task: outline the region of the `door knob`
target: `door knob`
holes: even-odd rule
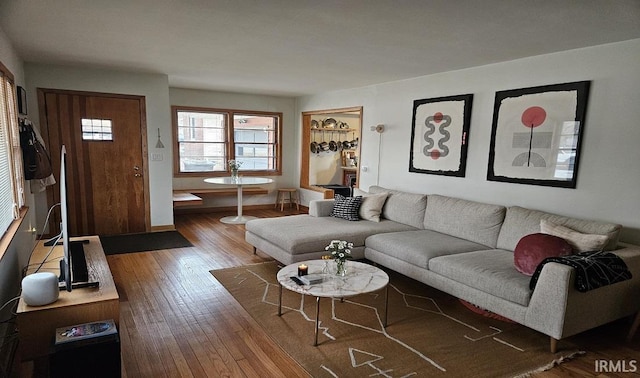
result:
[[[140,167],[136,165],[136,166],[133,167],[134,171],[139,171],[140,169]]]
[[[134,177],[140,177],[143,176],[139,173],[136,173],[135,172]]]

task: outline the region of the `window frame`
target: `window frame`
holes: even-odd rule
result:
[[[173,158],[173,177],[220,177],[229,176],[231,172],[227,164],[225,164],[224,171],[207,171],[185,172],[180,172],[180,142],[178,139],[178,112],[214,113],[223,114],[226,121],[225,130],[226,139],[225,144],[225,153],[228,160],[235,159],[235,132],[234,122],[235,116],[259,116],[272,117],[276,118],[277,122],[275,129],[275,169],[271,170],[260,170],[240,169],[240,174],[248,176],[277,176],[282,175],[282,134],[283,112],[272,112],[249,110],[229,109],[183,106],[171,105],[172,117],[172,136],[174,149]],[[248,143],[239,141],[237,144],[246,144]]]
[[[0,106],[5,109],[5,114],[9,124],[0,127],[6,127],[7,151],[7,155],[11,193],[13,198],[13,221],[9,224],[5,230],[0,230],[0,260],[8,249],[11,242],[18,231],[19,227],[26,216],[27,210],[25,194],[25,184],[18,126],[17,92],[13,74],[0,61],[0,90],[4,91],[8,88],[10,93],[5,93],[6,99],[6,103],[0,103]]]

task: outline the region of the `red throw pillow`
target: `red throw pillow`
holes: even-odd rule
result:
[[[573,253],[571,245],[564,239],[553,235],[538,233],[523,236],[516,246],[514,253],[514,262],[516,270],[526,275],[531,276],[535,271],[537,267],[545,258],[563,256],[569,255]]]

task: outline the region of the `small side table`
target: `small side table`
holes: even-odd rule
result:
[[[279,203],[280,207],[280,211],[284,211],[284,204],[287,200],[291,208],[295,204],[297,210],[299,210],[299,205],[300,203],[298,195],[297,189],[293,188],[278,188],[277,191],[275,207],[277,208]],[[286,198],[288,194],[288,199]]]

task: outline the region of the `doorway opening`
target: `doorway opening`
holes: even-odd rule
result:
[[[362,123],[362,107],[345,108],[311,111],[302,113],[302,143],[300,187],[306,189],[322,192],[324,198],[333,198],[334,194],[351,195],[353,188],[358,188],[359,176]]]

